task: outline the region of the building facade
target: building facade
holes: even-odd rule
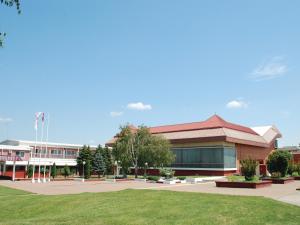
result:
[[[62,167],[66,165],[70,167],[76,167],[77,164],[76,161],[79,151],[83,146],[78,144],[73,144],[45,142],[40,142],[17,140],[6,140],[0,143],[0,176],[8,177],[14,180],[17,179],[23,179],[27,177],[28,166],[31,165],[35,167],[35,178],[42,176],[38,174],[39,168],[40,166],[42,168],[42,172],[44,167],[48,168],[54,164],[59,167]],[[91,146],[92,150],[96,148],[96,146]]]
[[[300,146],[285,146],[277,149],[280,151],[287,151],[291,153],[292,155],[292,161],[297,164],[300,163]]]
[[[247,158],[255,159],[260,163],[257,173],[266,173],[266,160],[269,154],[276,148],[278,138],[282,137],[280,131],[274,126],[255,127],[251,128],[235,124],[228,122],[216,115],[215,115],[204,121],[191,123],[152,127],[150,128],[150,132],[154,135],[161,135],[170,141],[171,145],[171,149],[176,156],[175,161],[171,166],[175,171],[175,175],[227,175],[240,172],[240,161]],[[106,144],[111,147],[118,137],[116,136]],[[159,170],[153,169],[148,171],[154,175]]]

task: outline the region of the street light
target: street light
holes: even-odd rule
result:
[[[146,179],[147,175],[147,170],[148,164],[149,163],[145,162],[145,169],[144,176]]]
[[[84,176],[85,178],[84,174],[85,176],[84,171],[84,170],[86,162],[84,160],[83,162],[83,177],[82,182],[84,182]]]

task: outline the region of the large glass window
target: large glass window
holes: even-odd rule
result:
[[[172,167],[183,168],[236,168],[236,152],[234,148],[220,146],[222,147],[204,147],[182,148],[172,148],[172,150],[176,156],[176,160],[172,165]]]

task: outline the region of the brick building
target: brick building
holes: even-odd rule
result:
[[[274,126],[253,127],[251,128],[231,123],[226,121],[216,114],[205,121],[181,124],[151,127],[150,132],[154,135],[161,135],[170,141],[171,145],[171,149],[176,156],[176,160],[171,166],[175,171],[175,175],[226,175],[240,172],[240,161],[249,157],[258,161],[260,165],[258,173],[266,173],[266,168],[265,164],[268,156],[277,146],[277,138],[281,137],[279,130]],[[116,135],[113,139],[107,142],[106,146],[112,146],[117,139]],[[158,172],[156,169],[149,169],[150,173],[154,174]]]
[[[48,167],[54,164],[58,167],[62,167],[66,165],[70,167],[76,167],[77,163],[75,162],[79,152],[79,150],[84,146],[79,144],[72,144],[47,142],[39,142],[19,140],[6,140],[0,143],[0,176],[10,177],[12,179],[19,179],[26,178],[26,172],[29,165],[35,165],[35,178],[38,178],[38,169],[39,165],[43,168],[44,166]],[[92,150],[96,148],[96,146],[91,146]]]

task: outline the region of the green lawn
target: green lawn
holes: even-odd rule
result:
[[[130,224],[207,224],[211,225],[218,224],[241,224],[245,225],[250,224],[287,224],[291,225],[300,223],[300,207],[295,206],[260,197],[247,197],[192,193],[165,191],[143,190],[127,190],[118,192],[102,193],[87,193],[75,195],[44,196],[40,195],[29,195],[28,193],[1,187],[0,190],[0,224],[107,224],[125,225]]]

